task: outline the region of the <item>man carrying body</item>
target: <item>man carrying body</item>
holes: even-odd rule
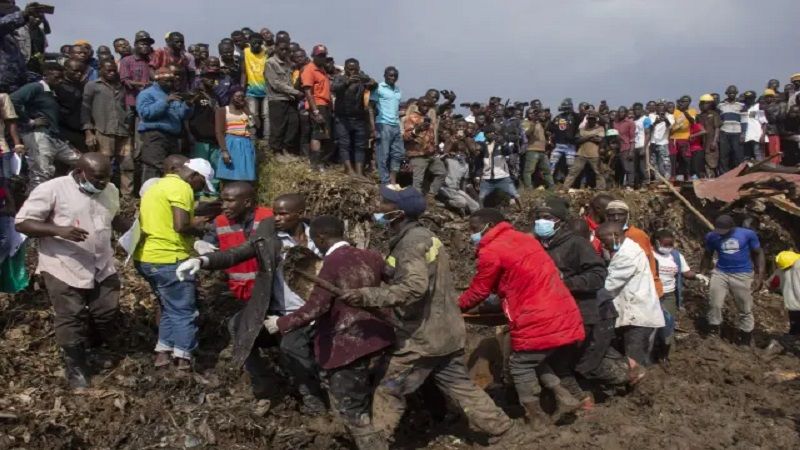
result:
[[[726,296],[730,293],[733,297],[738,310],[737,328],[738,328],[737,344],[749,346],[751,342],[751,335],[755,325],[752,311],[753,303],[752,293],[760,289],[764,280],[765,272],[765,256],[756,233],[750,229],[737,227],[732,217],[727,215],[721,215],[714,222],[715,229],[705,236],[705,251],[701,264],[701,272],[710,272],[715,252],[718,258],[716,265],[710,276],[709,307],[707,315],[708,334],[718,336],[723,317],[722,313]]]
[[[294,88],[291,78],[292,74],[292,64],[290,60],[289,43],[281,41],[276,44],[275,53],[266,63],[265,73],[267,88],[267,99],[269,103],[270,141],[270,149],[277,154],[288,155],[288,150],[296,148],[299,129],[299,118],[297,106],[298,101],[304,96],[303,92]]]
[[[449,265],[449,257],[441,241],[417,221],[426,208],[425,197],[413,187],[397,190],[382,185],[380,206],[374,216],[377,222],[389,227],[392,236],[387,264],[395,270],[390,284],[347,291],[340,299],[349,305],[361,307],[392,307],[397,341],[384,376],[375,393],[372,411],[374,424],[389,439],[398,425],[406,408],[406,396],[418,390],[425,380],[432,376],[440,390],[445,391],[469,418],[470,423],[485,433],[497,437],[504,436],[512,427],[512,422],[492,401],[490,397],[470,381],[464,363],[465,326],[457,305]]]
[[[31,193],[16,216],[16,230],[31,237],[39,238],[38,267],[54,309],[55,332],[56,340],[63,352],[65,361],[65,376],[71,388],[89,388],[90,376],[86,359],[86,349],[91,344],[85,318],[87,311],[97,337],[106,342],[116,334],[120,281],[114,265],[114,250],[111,243],[113,229],[124,232],[125,226],[117,216],[119,209],[119,192],[109,181],[111,176],[111,164],[107,157],[97,153],[82,155],[72,173],[39,184]]]
[[[413,170],[413,187],[422,193],[425,179],[429,172],[432,177],[427,195],[431,198],[436,195],[441,187],[446,175],[446,169],[441,159],[436,155],[437,147],[435,140],[435,125],[428,119],[427,115],[432,106],[431,102],[426,96],[417,102],[417,111],[406,115],[405,119],[403,136],[406,156]]]
[[[375,155],[375,160],[379,175],[381,185],[396,184],[396,178],[404,155],[403,134],[400,128],[399,107],[402,96],[400,89],[396,85],[400,73],[395,68],[390,66],[385,69],[384,76],[385,81],[379,84],[371,93],[370,101],[375,106],[376,112],[373,125],[374,137],[377,141]]]
[[[122,195],[128,197],[133,194],[133,178],[134,166],[131,156],[131,143],[127,120],[128,114],[125,107],[125,96],[122,84],[120,82],[116,66],[113,62],[102,62],[100,69],[100,78],[95,81],[89,82],[84,90],[81,112],[81,120],[85,134],[86,146],[92,151],[98,151],[111,159],[119,172],[119,178],[118,182]]]
[[[11,100],[19,117],[22,133],[21,137],[27,150],[26,157],[30,170],[29,192],[42,183],[52,178],[55,173],[54,161],[58,160],[70,165],[74,164],[80,156],[61,136],[59,125],[59,105],[54,96],[53,89],[63,82],[63,68],[55,63],[45,63],[42,81],[32,83],[28,83],[10,95]]]

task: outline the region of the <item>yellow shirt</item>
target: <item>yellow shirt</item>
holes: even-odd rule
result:
[[[261,54],[254,54],[251,49],[248,47],[243,50],[243,64],[246,75],[246,96],[263,97],[266,95],[266,82],[264,73],[267,60],[267,54],[265,49]]]
[[[180,234],[174,230],[172,207],[176,207],[187,211],[192,218],[194,211],[194,193],[192,187],[177,175],[171,174],[162,178],[145,192],[141,200],[139,217],[142,236],[134,255],[134,260],[146,263],[161,264],[173,264],[188,258],[192,249],[193,240],[190,236]]]
[[[673,114],[675,121],[675,123],[671,129],[670,134],[670,139],[688,140],[690,136],[690,124],[682,111],[675,109]],[[697,116],[697,111],[690,107],[687,112],[693,118]]]

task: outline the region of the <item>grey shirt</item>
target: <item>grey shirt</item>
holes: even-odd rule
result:
[[[87,83],[84,89],[81,111],[81,122],[83,130],[93,130],[106,135],[129,136],[129,128],[126,122],[127,114],[125,107],[125,91],[123,85],[112,86],[103,80],[99,79]]]
[[[268,101],[292,101],[302,93],[293,87],[291,78],[292,74],[292,66],[288,63],[282,61],[276,56],[268,58],[265,68],[266,88]]]

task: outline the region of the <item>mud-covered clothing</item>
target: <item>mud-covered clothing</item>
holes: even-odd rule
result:
[[[350,306],[336,299],[336,295],[317,285],[312,291],[308,301],[297,310],[278,319],[278,327],[283,334],[316,321],[315,354],[317,362],[322,369],[332,369],[348,365],[360,358],[379,351],[391,345],[394,340],[394,332],[390,324],[376,313],[360,308]],[[340,288],[345,289],[380,286],[384,265],[382,257],[376,252],[354,248],[345,244],[326,256],[318,276]]]
[[[386,263],[395,270],[391,283],[375,287],[361,288],[362,300],[350,304],[365,307],[392,307],[397,338],[394,354],[414,352],[423,357],[448,355],[463,349],[465,340],[465,325],[458,306],[447,252],[441,241],[429,230],[417,222],[409,222],[390,242],[390,252]]]
[[[382,367],[383,352],[362,357],[344,366],[325,371],[322,374],[327,383],[331,402],[331,407],[337,411],[353,434],[360,432],[366,433],[372,430],[370,415],[375,386],[377,382],[376,378]]]

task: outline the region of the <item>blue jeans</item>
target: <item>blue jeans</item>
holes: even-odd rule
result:
[[[669,155],[669,149],[668,145],[663,145],[651,144],[650,149],[650,163],[653,169],[659,171],[657,172],[666,178],[671,178],[671,161]]]
[[[171,352],[175,358],[191,359],[191,353],[197,346],[196,334],[198,329],[195,320],[198,314],[196,306],[196,280],[191,276],[186,280],[182,282],[177,279],[176,270],[179,263],[171,264],[152,264],[136,261],[135,266],[138,272],[147,280],[157,297],[161,306],[161,316],[159,325],[158,342],[155,348],[155,352]]]
[[[495,191],[503,191],[513,198],[519,198],[519,195],[513,182],[509,176],[505,178],[503,178],[492,180],[482,180],[480,184],[479,201],[482,206],[485,198]]]
[[[551,174],[555,169],[555,168],[562,156],[566,158],[566,163],[568,168],[571,168],[574,163],[576,154],[576,148],[574,145],[566,144],[556,144],[554,149],[552,150],[550,158],[550,166]]]
[[[379,174],[381,186],[390,183],[390,172],[397,173],[400,169],[402,160],[405,156],[402,135],[399,125],[390,125],[377,123],[376,126],[378,135],[378,139],[376,149],[376,164]]]

